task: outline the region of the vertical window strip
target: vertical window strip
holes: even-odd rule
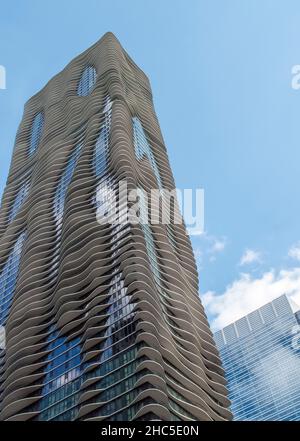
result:
[[[86,96],[90,95],[93,89],[96,82],[97,77],[97,73],[95,68],[92,66],[87,66],[84,70],[80,79],[77,92],[79,96]]]
[[[122,359],[124,349],[126,350],[133,345],[136,338],[136,333],[134,319],[134,305],[130,301],[120,268],[116,267],[115,274],[110,282],[109,295],[107,302],[110,305],[106,313],[108,317],[105,323],[107,327],[103,335],[105,338],[98,348],[102,350],[99,360],[100,365],[103,369],[111,363],[111,357],[119,353],[118,358]],[[100,128],[100,132],[96,141],[93,160],[93,166],[95,174],[98,179],[94,201],[97,211],[97,217],[110,216],[114,213],[115,191],[115,182],[113,177],[107,174],[112,113],[112,101],[108,95],[103,108],[104,121]],[[112,231],[111,245],[112,256],[115,256],[117,250],[121,244],[122,239],[115,241],[123,226],[117,225]],[[103,407],[95,411],[96,415],[103,415]],[[122,327],[124,334],[124,338],[120,338]],[[123,387],[128,388],[125,378]]]
[[[157,163],[154,156],[150,146],[147,140],[144,130],[140,121],[137,117],[132,117],[133,129],[133,135],[136,158],[140,161],[143,157],[147,157],[150,163],[152,169],[155,175],[158,185],[159,189],[162,190],[163,188],[162,181]]]
[[[164,289],[162,285],[162,278],[158,256],[154,239],[152,230],[148,222],[148,215],[144,197],[144,189],[140,195],[140,200],[139,204],[140,212],[140,225],[142,229],[145,241],[147,253],[151,269],[154,279],[157,290],[159,294],[162,299],[168,299],[169,296]],[[169,322],[168,313],[164,304],[164,302],[161,303],[164,313],[164,317],[167,322]]]
[[[15,244],[13,249],[10,254],[0,276],[0,325],[5,325],[6,321],[11,305],[13,298],[18,276],[19,267],[23,245],[26,237],[26,232],[23,232],[18,238]]]
[[[58,231],[61,225],[64,212],[65,200],[68,188],[73,176],[77,162],[79,158],[83,144],[83,141],[80,141],[76,146],[70,157],[68,162],[66,168],[61,177],[57,188],[53,205],[53,209],[57,228]]]
[[[70,388],[72,391],[72,398],[76,405],[78,396],[74,393],[79,390],[81,383],[80,377],[82,369],[80,350],[81,351],[80,339],[77,338],[67,342],[66,337],[59,337],[59,331],[52,324],[48,338],[49,343],[48,348],[50,351],[47,357],[48,362],[44,370],[45,375],[44,384],[42,391],[43,398],[38,403],[38,409],[42,412],[38,415],[37,420],[51,420],[61,408],[61,410],[69,405],[69,400]],[[74,173],[83,145],[83,135],[81,134],[80,139],[70,156],[65,169],[59,181],[55,195],[53,205],[53,210],[56,226],[56,243],[55,254],[52,260],[51,268],[52,266],[51,278],[56,277],[58,270],[58,255],[60,247],[60,242],[66,195]],[[53,395],[53,402],[49,399],[49,395],[60,388],[60,394]],[[45,410],[51,403],[53,405],[49,410]],[[56,401],[60,401],[58,405]]]
[[[158,187],[162,194],[163,186],[162,181],[157,163],[154,156],[141,123],[138,117],[132,117],[133,131],[133,138],[136,158],[140,161],[143,157],[147,157],[150,163],[152,169],[157,180]],[[170,224],[166,225],[167,229],[168,240],[174,249],[176,245],[175,235],[173,230],[174,226]]]
[[[104,116],[104,121],[100,128],[100,132],[95,145],[95,149],[94,153],[93,164],[94,170],[97,177],[101,178],[107,169],[108,157],[109,153],[110,131],[111,127],[112,107],[112,102],[109,96],[107,96],[103,112]]]
[[[14,219],[28,195],[30,186],[30,179],[27,179],[21,186],[15,198],[8,216],[8,221],[9,223]]]
[[[36,410],[41,411],[36,420],[50,420],[60,413],[72,406],[76,406],[79,398],[78,392],[82,382],[81,374],[83,369],[81,351],[80,338],[78,337],[68,341],[66,336],[59,336],[59,332],[54,324],[50,328],[50,333],[47,338],[48,342],[47,350],[51,351],[46,356],[47,364],[44,368],[45,377],[44,378],[44,385],[42,389],[42,394],[43,398],[39,401]]]
[[[44,125],[44,116],[42,112],[39,112],[34,118],[31,128],[30,142],[29,149],[29,155],[32,155],[37,149],[40,143],[41,138]]]
[[[96,215],[98,220],[105,217],[108,222],[115,213],[115,207],[116,199],[114,186],[115,184],[113,177],[107,177],[100,180],[97,186],[96,190],[96,194],[94,202],[96,207]]]
[[[58,267],[59,263],[58,259],[60,247],[60,243],[65,205],[65,201],[68,189],[74,173],[81,151],[83,144],[83,134],[80,135],[80,140],[73,151],[70,156],[66,167],[59,181],[55,195],[53,205],[53,213],[55,221],[56,232],[55,245],[55,252],[51,264],[51,277],[56,277],[58,271]]]
[[[161,280],[160,282],[161,277],[157,255],[155,244],[151,228],[148,223],[148,217],[147,210],[144,197],[143,196],[143,191],[140,195],[140,225],[143,232],[146,245],[147,252],[149,259],[152,272],[156,283],[160,291],[161,284]]]

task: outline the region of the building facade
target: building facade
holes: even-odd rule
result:
[[[23,118],[18,131],[9,175],[2,202],[0,221],[0,322],[5,328],[6,344],[1,353],[0,420],[93,420],[118,421],[141,420],[231,420],[226,384],[217,349],[198,295],[198,278],[192,249],[184,225],[99,222],[99,218],[107,219],[113,197],[118,198],[119,211],[123,205],[116,191],[120,182],[126,182],[128,188],[149,189],[175,188],[166,150],[155,113],[148,79],[127,54],[112,33],[106,33],[100,41],[75,59],[26,104]]]
[[[245,316],[231,325],[227,326],[215,334],[215,340],[219,349],[228,382],[229,396],[234,420],[249,421],[300,421],[300,317],[299,313],[293,313],[289,300],[284,295]]]

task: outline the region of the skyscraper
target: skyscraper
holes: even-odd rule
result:
[[[164,224],[98,222],[110,214],[112,199],[118,198],[119,208],[123,206],[117,191],[120,182],[126,182],[127,186],[149,192],[152,188],[172,190],[175,186],[163,140],[153,106],[151,90],[148,79],[123,49],[113,34],[108,33],[97,43],[75,59],[27,103],[18,132],[8,179],[2,202],[0,225],[0,323],[5,326],[6,346],[2,351],[0,371],[1,420],[103,420],[107,421],[150,420],[229,420],[231,416],[223,372],[218,354],[198,293],[198,280],[194,258],[185,227],[174,223]],[[141,218],[148,209],[142,205]]]
[[[218,346],[228,382],[229,396],[232,403],[231,409],[235,420],[251,421],[261,421],[265,420],[276,421],[300,421],[300,415],[300,314],[293,313],[288,298],[284,295],[245,316],[239,320],[217,332],[214,336]]]

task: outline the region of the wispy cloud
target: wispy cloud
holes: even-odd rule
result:
[[[213,243],[209,251],[213,254],[218,253],[224,250],[226,245],[226,240],[225,238],[219,239],[213,237]]]
[[[260,263],[262,260],[262,256],[261,252],[251,249],[246,249],[240,260],[239,265],[241,266],[248,265],[254,263]]]
[[[196,261],[197,259],[201,260],[203,256],[203,250],[202,252],[201,248],[197,247],[199,248],[194,248],[194,254]]]
[[[300,242],[297,242],[299,243],[293,245],[289,250],[288,252],[288,256],[296,260],[300,261]]]
[[[258,278],[253,277],[252,275],[243,273],[232,283],[228,285],[223,293],[219,294],[210,290],[201,296],[202,300],[207,312],[212,318],[211,324],[214,330],[220,329],[281,295],[286,294],[296,303],[300,304],[300,267],[277,271],[272,269]]]
[[[219,254],[222,253],[227,245],[227,237],[218,237],[209,234],[205,232],[197,239],[200,240],[200,246],[198,241],[197,245],[194,249],[195,258],[196,258],[199,264],[200,261],[202,265],[204,261],[214,262]]]

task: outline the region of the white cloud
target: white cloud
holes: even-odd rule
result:
[[[198,264],[198,270],[202,269],[202,266],[206,261],[213,263],[216,259],[219,254],[224,250],[227,244],[227,239],[224,237],[219,238],[213,235],[211,235],[205,232],[200,236],[198,237],[197,244],[194,248],[194,254]],[[200,247],[199,244],[199,238],[200,240]],[[200,263],[201,267],[199,267]]]
[[[209,251],[211,252],[209,253],[215,254],[213,253],[218,253],[224,250],[226,245],[226,240],[224,238],[222,239],[213,238],[213,243]]]
[[[257,251],[251,249],[247,249],[241,258],[239,265],[241,266],[251,264],[257,262],[261,262],[262,258],[261,253]]]
[[[213,329],[217,330],[237,320],[245,315],[269,302],[283,294],[287,294],[291,300],[300,305],[300,267],[284,270],[277,271],[271,270],[265,273],[259,278],[255,278],[248,274],[241,274],[239,278],[229,285],[222,294],[211,291],[204,293],[201,297],[204,305],[208,314],[213,317],[211,324]]]
[[[198,247],[199,248],[195,248],[194,251],[194,255],[196,259],[199,258],[201,258],[203,254],[202,250]]]
[[[299,260],[300,262],[300,244],[298,241],[298,243],[294,245],[290,248],[288,252],[288,256],[296,260]]]

